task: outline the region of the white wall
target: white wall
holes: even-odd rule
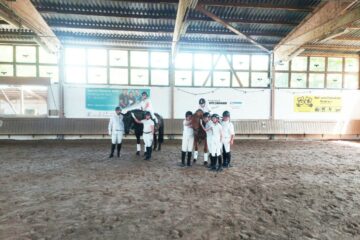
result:
[[[185,112],[189,110],[193,111],[197,110],[199,105],[198,103],[200,98],[203,98],[210,102],[214,103],[209,105],[214,113],[222,114],[223,111],[227,110],[231,112],[231,117],[233,120],[238,119],[268,119],[270,116],[270,89],[243,89],[221,88],[179,88],[175,87],[174,91],[175,101],[175,118],[184,118]]]
[[[321,89],[317,90],[309,89],[277,89],[275,93],[275,119],[294,120],[339,120],[360,119],[360,90],[325,90]],[[307,112],[295,112],[294,107],[294,97],[299,95],[304,96],[318,96],[337,97],[341,97],[342,101],[342,107],[341,112],[335,113]]]
[[[103,118],[114,112],[109,112],[99,113],[99,111],[87,110],[86,107],[86,88],[101,88],[124,89],[150,89],[152,102],[155,107],[155,112],[157,112],[165,118],[171,118],[170,105],[170,87],[132,87],[128,86],[124,87],[117,87],[102,85],[91,86],[89,85],[86,86],[82,85],[64,85],[64,103],[65,117],[70,118]]]

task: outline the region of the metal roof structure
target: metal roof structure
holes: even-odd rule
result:
[[[73,44],[102,45],[139,48],[171,48],[177,12],[178,0],[135,0],[131,1],[117,0],[31,0],[32,3],[55,34],[63,44]],[[247,35],[268,49],[273,50],[276,45],[315,10],[322,2],[321,0],[199,0],[198,4],[228,23],[237,30]],[[247,39],[235,34],[217,22],[195,9],[190,9],[187,20],[187,31],[181,38],[179,45],[180,49],[204,50],[209,51],[242,51],[254,53],[265,53],[261,49],[250,43]],[[0,20],[0,41],[13,41],[26,42],[33,41],[31,31],[10,26]],[[338,39],[333,39],[325,43],[336,50],[336,46],[348,46],[351,51],[355,52],[360,46],[359,42],[360,28],[355,28]],[[324,45],[324,43],[312,42],[312,45]]]

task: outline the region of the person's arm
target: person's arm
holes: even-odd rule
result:
[[[151,127],[151,131],[153,135],[155,132],[155,130],[154,125],[149,126]]]
[[[134,113],[131,113],[131,115],[136,123],[140,124],[144,124],[142,122],[135,117]]]
[[[230,131],[231,135],[230,144],[233,145],[234,141],[234,139],[235,133],[233,124],[231,122]]]
[[[210,128],[205,128],[203,125],[202,121],[200,119],[200,125],[205,132],[206,132],[212,129],[212,126],[208,127]]]
[[[109,124],[108,127],[108,133],[110,136],[112,132],[113,118],[110,118]]]

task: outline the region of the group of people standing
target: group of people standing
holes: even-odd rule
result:
[[[155,124],[157,120],[153,110],[151,101],[148,97],[147,92],[142,92],[142,100],[138,108],[145,111],[145,118],[141,120],[137,119],[132,112],[131,115],[135,122],[139,124],[143,124],[143,137],[145,148],[145,160],[151,160],[153,136],[155,129]],[[114,156],[115,148],[117,148],[117,157],[120,157],[120,155],[122,144],[122,140],[125,128],[124,125],[124,117],[123,115],[127,113],[130,109],[122,110],[120,106],[115,108],[115,113],[110,119],[108,127],[108,133],[111,137],[111,150],[109,158],[113,158]],[[140,143],[137,146],[138,151],[140,151]],[[153,118],[154,120],[150,119]]]
[[[203,116],[199,123],[201,127],[206,133],[207,146],[208,152],[204,152],[204,165],[209,166],[210,170],[220,171],[225,167],[230,167],[231,157],[231,153],[230,149],[234,142],[235,133],[233,124],[230,120],[230,111],[223,111],[221,122],[219,114],[211,114],[211,109],[204,99],[202,97],[199,101],[199,109],[203,111]],[[153,137],[157,120],[153,110],[151,101],[148,97],[147,92],[143,92],[139,110],[140,109],[145,111],[145,118],[141,120],[137,119],[133,113],[130,114],[137,124],[143,124],[143,138],[145,146],[145,160],[151,160]],[[111,117],[108,127],[108,132],[111,137],[111,147],[110,158],[114,157],[115,148],[117,150],[117,157],[120,157],[122,142],[124,131],[124,119],[123,115],[127,113],[128,110],[122,110],[120,106],[115,108],[115,114]],[[191,166],[191,162],[194,145],[194,130],[192,124],[193,113],[191,111],[187,111],[183,123],[183,130],[181,152],[181,166]],[[197,159],[198,151],[194,152],[194,160]],[[137,152],[140,152],[140,143],[137,146]],[[208,157],[210,160],[210,164],[208,164]],[[187,162],[184,161],[187,157]]]
[[[200,99],[199,104],[199,109],[203,111],[203,116],[200,120],[200,126],[206,133],[207,146],[208,152],[204,152],[204,165],[209,167],[211,171],[221,171],[224,167],[226,168],[231,166],[231,153],[230,149],[234,142],[235,133],[233,124],[230,120],[230,111],[224,111],[222,115],[222,121],[220,121],[220,116],[217,114],[211,114],[211,109],[206,103],[205,99]],[[192,124],[193,123],[192,119],[193,115],[191,111],[187,111],[183,123],[182,149],[181,156],[181,166],[191,166],[191,161],[194,142],[194,132]],[[194,159],[197,159],[197,151],[194,154]],[[210,159],[210,166],[208,163],[208,156]],[[187,155],[187,163],[184,162]]]

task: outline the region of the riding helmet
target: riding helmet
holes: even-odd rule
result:
[[[185,115],[185,117],[192,116],[193,115],[191,111],[187,111]]]
[[[199,104],[205,104],[205,102],[206,102],[204,98],[202,98],[199,100]]]
[[[209,112],[205,112],[203,115],[203,117],[210,117],[210,113]]]
[[[211,118],[215,118],[220,119],[219,115],[217,114],[213,114],[211,117]]]
[[[149,111],[145,111],[145,116],[149,115],[150,117],[151,115],[151,113]]]
[[[143,91],[141,95],[145,95],[148,96],[148,94],[145,90],[144,93]]]
[[[121,111],[121,109],[118,105],[115,109],[115,111]]]
[[[224,117],[230,117],[230,112],[228,111],[224,111],[222,115]]]

